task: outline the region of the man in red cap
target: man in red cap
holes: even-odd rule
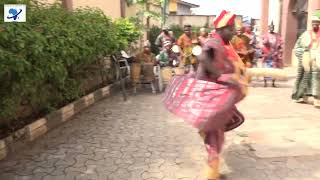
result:
[[[224,132],[231,130],[241,125],[244,121],[244,117],[237,109],[235,105],[245,97],[247,92],[247,78],[245,70],[245,66],[240,58],[230,44],[230,41],[235,34],[235,15],[229,12],[223,11],[214,22],[214,26],[216,30],[208,40],[204,43],[202,53],[199,57],[199,66],[195,74],[189,74],[181,76],[175,76],[172,80],[168,87],[163,101],[167,109],[174,114],[182,118],[194,127],[198,129],[206,147],[208,154],[208,164],[206,174],[208,180],[219,180],[219,155],[222,149],[224,138]]]

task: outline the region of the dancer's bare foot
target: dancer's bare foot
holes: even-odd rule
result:
[[[318,99],[314,99],[314,107],[316,108],[320,108],[320,100]]]
[[[227,180],[227,176],[223,174],[220,175],[220,180]]]

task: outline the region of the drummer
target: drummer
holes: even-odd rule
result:
[[[166,66],[172,67],[176,67],[178,66],[180,61],[180,57],[175,53],[172,50],[172,43],[169,41],[165,41],[163,45],[164,49],[161,51],[157,57],[157,61],[160,65],[162,67],[168,67]]]
[[[198,38],[199,45],[203,46],[207,40],[208,38],[208,33],[206,28],[201,28],[200,31],[200,36]]]
[[[144,43],[144,47],[142,52],[137,55],[136,56],[132,65],[132,81],[134,89],[134,93],[136,93],[137,85],[140,81],[141,78],[140,77],[142,74],[144,77],[144,82],[149,83],[151,84],[152,92],[152,93],[156,93],[155,87],[154,85],[155,81],[155,77],[153,72],[153,68],[156,63],[156,59],[154,54],[151,51],[151,46],[148,40]]]

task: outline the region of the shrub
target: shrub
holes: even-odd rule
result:
[[[110,18],[105,16],[101,10],[89,8],[79,9],[72,12],[67,11],[61,7],[58,3],[51,5],[38,4],[31,1],[15,0],[5,0],[0,2],[0,6],[11,3],[22,3],[27,4],[27,23],[5,23],[0,18],[0,82],[0,125],[4,123],[1,119],[15,119],[22,103],[32,107],[33,113],[38,112],[47,112],[51,110],[78,98],[85,93],[82,86],[88,66],[96,63],[102,57],[119,51],[138,39],[141,33],[128,19],[119,19],[114,21]],[[0,16],[3,17],[3,11],[1,11]]]
[[[136,22],[132,19],[131,20],[127,19],[120,18],[115,21],[115,24],[117,29],[118,35],[117,33],[118,40],[120,43],[120,48],[122,49],[126,49],[128,45],[132,42],[136,41],[141,35],[141,33],[138,28],[134,23]]]
[[[183,27],[182,27],[178,25],[171,25],[170,28],[173,32],[175,38],[178,39],[184,32]]]
[[[180,37],[184,32],[183,27],[182,27],[178,25],[171,25],[170,27],[173,32],[176,39]],[[192,31],[194,35],[199,35],[199,30],[200,32],[201,27],[196,26],[192,26]]]

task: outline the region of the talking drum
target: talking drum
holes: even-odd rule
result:
[[[141,64],[139,63],[133,63],[131,66],[131,76],[133,83],[137,83],[140,82],[141,68]]]
[[[183,67],[178,67],[174,68],[174,71],[175,75],[184,75],[185,73],[185,68]]]
[[[196,46],[192,49],[192,54],[196,56],[198,56],[202,53],[202,49],[201,46],[198,45]]]
[[[148,82],[150,82],[154,80],[155,76],[153,71],[154,65],[155,64],[149,63],[145,63],[143,66],[143,70],[144,80]]]
[[[186,65],[190,65],[191,64],[191,60],[190,56],[192,55],[192,48],[190,47],[185,47],[183,51],[183,53],[182,57],[183,57],[181,62],[180,63],[180,67],[182,67]]]
[[[172,72],[172,68],[168,67],[163,67],[165,68],[161,68],[161,75],[164,83],[167,84],[171,79],[173,75]]]

